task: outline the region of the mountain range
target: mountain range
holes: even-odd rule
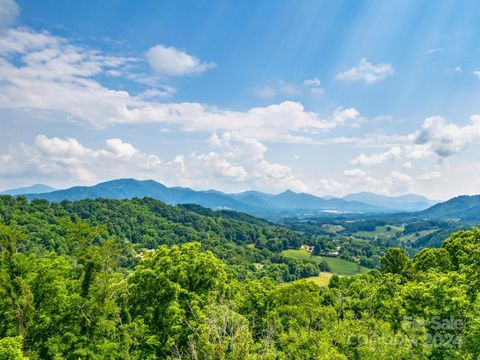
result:
[[[56,190],[58,190],[50,186],[42,184],[36,184],[31,186],[25,187],[16,188],[3,191],[0,191],[0,194],[13,196],[25,194],[35,194],[46,193],[51,192]]]
[[[300,211],[313,213],[318,212],[355,213],[388,213],[402,211],[419,211],[430,207],[434,202],[422,196],[412,194],[396,197],[389,197],[366,192],[348,195],[342,198],[332,197],[319,197],[311,194],[294,192],[290,190],[277,194],[271,194],[255,191],[228,194],[216,190],[198,191],[189,188],[179,187],[169,187],[152,180],[118,179],[105,182],[92,186],[77,186],[62,190],[53,190],[45,185],[35,185],[34,187],[9,190],[3,193],[14,195],[24,194],[29,200],[36,199],[45,199],[56,202],[64,200],[79,200],[89,198],[105,198],[118,199],[151,197],[165,202],[169,204],[196,204],[216,210],[226,209],[244,212],[255,215],[265,216],[269,214],[287,212],[291,213]],[[41,193],[42,186],[46,191]]]
[[[437,203],[436,201],[425,198],[427,197],[411,194],[403,195],[394,197],[375,194],[368,192],[359,192],[361,193],[356,193],[345,196],[341,199],[352,201],[356,201],[368,204],[370,205],[383,207],[395,211],[416,211],[426,209]]]

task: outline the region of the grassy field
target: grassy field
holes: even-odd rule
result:
[[[423,230],[418,232],[418,236],[414,233],[403,236],[399,238],[399,240],[407,242],[413,242],[417,240],[421,237],[428,235],[438,230],[436,227],[435,229]]]
[[[320,286],[328,286],[330,279],[331,278],[333,274],[332,273],[322,272],[318,276],[306,278],[304,280],[310,281]]]
[[[322,227],[325,231],[327,231],[331,233],[337,233],[345,229],[344,227],[340,225],[328,224],[323,224]]]
[[[401,231],[400,232],[404,230],[404,228],[400,226],[388,225],[384,226],[377,226],[374,231],[361,231],[354,233],[355,236],[366,237],[387,236],[385,237],[394,236],[397,232]],[[389,232],[386,227],[390,227],[391,229]]]
[[[359,273],[366,273],[371,269],[361,266],[359,267],[356,263],[342,259],[338,258],[331,257],[317,256],[311,254],[307,251],[303,250],[295,250],[286,250],[282,252],[282,255],[292,258],[301,259],[312,261],[312,260],[318,263],[325,260],[329,266],[332,273],[335,274],[348,276],[353,275]]]

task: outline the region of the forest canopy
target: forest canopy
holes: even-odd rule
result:
[[[400,248],[390,248],[382,258],[380,269],[349,277],[333,275],[326,287],[301,278],[310,275],[301,272],[313,264],[282,258],[280,251],[298,247],[307,239],[302,235],[266,222],[238,217],[233,213],[223,216],[184,207],[173,207],[151,199],[116,200],[88,200],[55,204],[39,200],[28,202],[24,199],[4,196],[0,203],[0,359],[377,359],[476,359],[480,357],[480,230],[475,228],[453,234],[437,249],[424,249],[411,258]],[[253,265],[259,263],[267,264],[262,270]],[[316,274],[322,269],[310,268]]]

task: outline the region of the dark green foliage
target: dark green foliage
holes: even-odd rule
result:
[[[389,248],[385,256],[381,260],[381,268],[382,272],[386,273],[399,274],[397,275],[405,274],[409,271],[411,261],[407,255],[404,250],[397,248]]]

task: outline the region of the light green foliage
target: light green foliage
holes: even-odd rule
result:
[[[451,270],[452,266],[448,252],[443,248],[435,249],[431,249],[425,248],[416,254],[413,260],[413,265],[417,271],[426,271],[430,269],[438,271],[447,271]]]
[[[136,322],[148,328],[147,333],[142,334],[143,341],[150,342],[155,345],[144,354],[140,351],[143,356],[163,356],[172,355],[173,349],[186,347],[189,337],[197,331],[199,324],[203,322],[205,308],[207,303],[214,300],[222,295],[225,289],[226,276],[225,265],[214,257],[210,252],[200,252],[200,243],[193,243],[180,246],[167,247],[162,245],[156,251],[147,253],[144,259],[135,272],[128,278],[130,297],[130,314],[136,318]]]
[[[0,340],[0,359],[5,360],[28,360],[28,358],[24,356],[22,351],[23,339],[20,337],[7,337]]]

